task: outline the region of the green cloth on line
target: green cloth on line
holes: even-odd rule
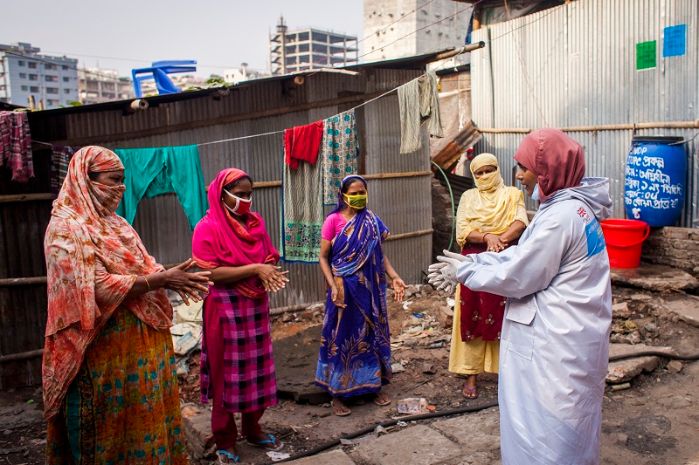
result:
[[[125,180],[126,190],[116,213],[125,218],[131,225],[134,221],[137,213],[138,204],[143,197],[150,198],[160,195],[174,192],[182,206],[192,230],[205,213],[207,208],[207,200],[197,145],[125,149],[116,149],[115,153],[119,156],[125,168]]]

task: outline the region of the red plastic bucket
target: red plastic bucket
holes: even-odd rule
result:
[[[642,245],[650,233],[650,227],[647,223],[638,220],[618,219],[609,219],[601,222],[601,225],[607,247],[610,264],[611,268],[635,268],[639,266],[641,257]]]

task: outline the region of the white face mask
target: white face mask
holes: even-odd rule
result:
[[[540,201],[540,190],[538,184],[538,182],[535,186],[533,191],[531,195],[532,200],[539,201]]]
[[[250,210],[252,202],[252,198],[246,199],[239,197],[223,189],[226,194],[235,200],[235,206],[232,208],[224,202],[223,203],[226,209],[235,215],[242,216],[247,214]]]

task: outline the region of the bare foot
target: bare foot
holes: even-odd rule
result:
[[[374,400],[374,403],[379,406],[386,406],[390,404],[391,403],[391,399],[388,395],[383,392],[379,392],[376,396]]]
[[[348,408],[344,402],[337,398],[333,398],[331,403],[333,412],[336,416],[347,416],[351,414],[351,409]]]

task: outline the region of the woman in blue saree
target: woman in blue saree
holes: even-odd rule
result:
[[[354,175],[344,178],[340,189],[337,208],[326,218],[322,230],[320,265],[328,287],[326,307],[321,340],[321,345],[315,379],[316,383],[328,391],[333,398],[333,412],[339,416],[348,416],[351,412],[345,401],[349,398],[371,394],[375,395],[374,403],[383,407],[392,401],[381,389],[391,378],[390,335],[387,312],[386,291],[387,285],[386,276],[390,279],[396,302],[403,299],[405,284],[382,252],[382,242],[388,237],[389,231],[378,216],[367,208],[367,181],[360,176]]]

